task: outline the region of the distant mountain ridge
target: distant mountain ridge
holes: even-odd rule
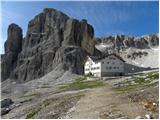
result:
[[[138,37],[133,36],[121,35],[116,35],[104,37],[100,37],[94,38],[95,42],[95,44],[99,50],[103,51],[104,51],[105,48],[112,48],[117,49],[128,48],[132,47],[140,49],[144,49],[153,47],[158,46],[159,46],[159,35],[157,34],[150,34],[152,35],[136,36]],[[102,50],[101,49],[99,45],[102,45]]]

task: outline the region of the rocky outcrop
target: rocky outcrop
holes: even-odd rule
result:
[[[115,48],[124,48],[122,47],[127,48],[134,47],[140,49],[144,49],[156,46],[159,46],[159,39],[158,35],[154,34],[152,35],[147,35],[139,37],[131,36],[122,35],[110,36],[107,37],[95,38],[95,44],[98,45],[102,43],[105,45],[113,45],[110,47]]]
[[[14,103],[12,100],[13,99],[7,98],[2,100],[1,101],[1,115],[5,115],[6,114],[11,110],[10,106]]]
[[[17,64],[17,60],[18,54],[21,52],[22,48],[22,30],[19,26],[15,24],[11,24],[10,26],[9,24],[8,31],[8,37],[6,41],[4,47],[5,45],[5,54],[3,55],[1,55],[1,74],[2,80],[8,79],[7,78],[11,75],[9,74],[13,71]]]
[[[146,35],[142,37],[146,40],[147,40],[149,46],[158,46],[159,44],[159,35],[158,34],[155,34],[151,35]]]
[[[13,105],[13,103],[12,99],[8,98],[4,99],[1,101],[1,108],[8,108],[12,103]]]
[[[73,73],[82,74],[83,70],[84,62],[86,55],[98,55],[102,53],[95,49],[93,37],[94,37],[94,30],[92,26],[88,24],[86,20],[79,21],[75,19],[72,19],[63,13],[54,9],[46,8],[43,12],[39,14],[33,19],[29,22],[28,26],[28,30],[26,35],[23,41],[23,46],[21,46],[22,42],[21,38],[20,46],[23,48],[18,50],[18,46],[13,46],[16,51],[19,51],[18,57],[19,58],[15,59],[16,65],[10,71],[7,75],[14,79],[18,81],[26,81],[41,77],[52,70],[58,67],[58,69],[63,69],[72,71]],[[11,49],[10,46],[6,46],[6,50]],[[14,38],[19,39],[20,38]]]

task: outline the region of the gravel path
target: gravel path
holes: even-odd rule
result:
[[[90,119],[109,118],[135,118],[138,116],[144,115],[145,114],[144,111],[141,106],[140,106],[135,103],[131,103],[128,99],[121,98],[123,97],[113,91],[110,86],[104,86],[106,87],[96,88],[91,90],[85,93],[85,96],[81,98],[79,102],[70,110],[65,118],[69,118],[80,119],[78,118],[85,119],[90,118]]]

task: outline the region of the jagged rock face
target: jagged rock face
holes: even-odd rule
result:
[[[94,53],[94,39],[93,41],[94,34],[94,30],[92,26],[88,24],[87,23],[85,20],[80,21],[80,22],[77,20],[73,19],[69,19],[67,22],[66,27],[64,33],[64,41],[62,42],[62,46],[70,45],[74,45],[82,47],[82,49],[86,50],[89,53],[93,55]]]
[[[6,79],[10,76],[10,74],[16,66],[17,64],[17,59],[18,55],[22,48],[22,30],[19,26],[15,24],[11,24],[8,28],[8,37],[5,43],[5,54],[3,55],[1,55],[1,75],[2,81]]]
[[[134,39],[135,47],[138,48],[142,49],[149,48],[148,43],[148,41],[142,37],[138,37]]]
[[[6,42],[5,43],[5,52],[6,54],[10,52],[19,53],[21,51],[22,47],[22,30],[19,26],[15,24],[11,24],[10,26],[9,24],[8,31],[8,37]]]
[[[159,44],[159,35],[157,34],[153,34],[155,35],[147,35],[143,37],[148,41],[148,45],[151,46],[158,46]]]
[[[22,49],[22,51],[18,54],[18,58],[16,62],[17,63],[12,73],[10,73],[11,78],[13,78],[21,82],[30,80],[41,77],[52,70],[60,66],[59,69],[63,69],[72,71],[74,73],[81,74],[84,70],[83,71],[84,61],[86,56],[89,55],[102,54],[97,50],[95,49],[93,37],[94,37],[94,30],[92,26],[88,24],[86,20],[78,21],[79,20],[69,18],[69,17],[61,12],[54,9],[45,8],[42,12],[29,22],[28,27],[27,35],[24,39],[23,46],[21,45]],[[10,46],[7,46],[7,49],[10,49]],[[22,44],[22,38],[21,40],[21,44]],[[13,49],[15,49],[14,46]]]
[[[83,71],[84,61],[87,54],[88,53],[79,47],[71,46],[69,47],[63,47],[59,48],[57,52],[56,51],[55,59],[53,61],[53,66],[55,69],[56,65],[61,64],[61,68],[62,66],[64,70],[68,70],[72,72],[73,73],[83,73],[84,69]]]
[[[112,36],[99,38],[95,38],[95,44],[98,45],[102,43],[106,45],[111,45],[112,48],[120,48],[124,47],[127,48],[134,47],[139,49],[143,49],[148,48],[155,46],[159,46],[159,39],[158,35],[149,35],[138,37],[129,36],[121,35],[115,35],[117,36]]]

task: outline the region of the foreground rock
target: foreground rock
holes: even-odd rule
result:
[[[1,102],[1,115],[4,115],[8,113],[11,109],[10,107],[13,103],[13,101],[9,98],[5,98],[7,99],[3,99]]]
[[[9,98],[5,98],[7,99],[3,99],[1,102],[1,108],[5,108],[11,106],[9,105],[13,104],[13,101]]]
[[[1,108],[1,115],[3,115],[8,114],[11,109],[9,108]]]

